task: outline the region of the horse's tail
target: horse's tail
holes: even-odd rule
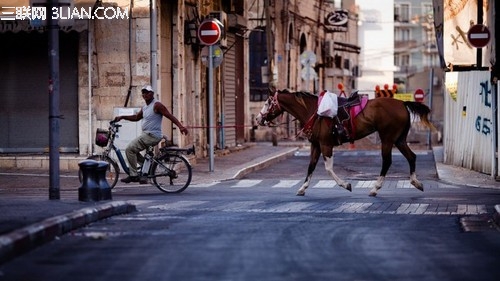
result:
[[[405,101],[404,104],[410,113],[411,113],[420,117],[420,122],[429,128],[433,131],[437,131],[437,130],[434,125],[430,122],[429,118],[428,118],[431,111],[429,107],[428,106],[424,104],[419,102]]]

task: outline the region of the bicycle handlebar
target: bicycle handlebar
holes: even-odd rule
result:
[[[119,122],[116,122],[112,120],[112,121],[109,122],[110,126],[116,127],[119,128],[117,127],[122,127],[122,125],[120,124],[117,123]]]

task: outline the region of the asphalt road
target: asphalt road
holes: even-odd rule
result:
[[[382,159],[379,150],[356,150],[354,151],[342,151],[334,152],[334,172],[343,179],[360,179],[375,180],[380,173],[382,163]],[[271,178],[283,176],[298,177],[306,178],[309,161],[309,150],[302,149],[297,152],[295,157],[289,158],[278,164],[249,175],[245,178]],[[415,151],[417,156],[416,173],[420,180],[438,180],[434,156],[432,151],[423,151]],[[397,151],[393,151],[392,158],[392,164],[386,176],[388,179],[401,178],[409,179],[409,165],[405,158]],[[313,179],[330,179],[331,177],[326,173],[323,160],[320,158],[313,175]]]
[[[134,200],[138,207],[137,212],[100,221],[61,237],[5,264],[0,267],[0,280],[282,280],[498,280],[500,273],[500,232],[494,229],[466,232],[459,222],[465,217],[488,219],[500,197],[494,190],[449,185],[436,179],[431,160],[421,155],[418,173],[426,185],[424,193],[407,185],[407,165],[400,164],[396,156],[385,186],[377,197],[369,197],[364,183],[370,182],[378,169],[374,163],[381,160],[377,155],[363,155],[364,160],[352,165],[352,155],[337,155],[335,163],[344,163],[346,168],[336,170],[353,183],[353,191],[349,192],[334,185],[320,166],[305,197],[294,196],[303,179],[308,159],[299,153],[296,157],[249,175],[244,179],[227,181],[212,185],[193,185],[181,194],[160,197],[157,192],[125,188],[113,195],[115,200]]]

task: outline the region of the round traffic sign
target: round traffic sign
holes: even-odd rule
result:
[[[221,28],[217,21],[213,19],[207,19],[201,23],[198,29],[198,36],[201,43],[205,45],[212,45],[216,43],[220,39],[221,35]]]
[[[302,65],[306,67],[313,66],[315,65],[316,61],[316,56],[314,52],[310,51],[304,51],[300,56],[300,61]]]
[[[473,25],[469,30],[467,34],[467,37],[471,45],[477,48],[482,48],[486,46],[489,43],[490,39],[490,34],[489,29],[485,26],[481,24],[476,24],[478,25]]]
[[[425,95],[423,90],[419,88],[419,89],[416,90],[414,94],[414,98],[416,102],[423,102]]]
[[[212,48],[213,67],[217,67],[222,63],[223,59],[223,53],[221,48],[217,45],[213,47]],[[209,47],[207,48],[203,48],[201,52],[201,60],[204,65],[208,66],[210,57],[209,52]]]

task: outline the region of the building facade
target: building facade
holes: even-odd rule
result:
[[[152,85],[157,98],[191,131],[188,136],[181,135],[176,127],[167,120],[163,121],[163,131],[172,142],[182,147],[195,145],[198,157],[207,157],[211,144],[216,150],[233,147],[248,141],[267,141],[271,128],[254,129],[254,117],[267,97],[269,82],[283,89],[317,91],[324,89],[334,90],[341,82],[347,92],[356,87],[357,59],[360,48],[357,43],[357,11],[354,1],[255,1],[233,0],[207,1],[183,0],[60,0],[61,8],[69,14],[59,14],[59,81],[49,81],[48,50],[48,29],[42,22],[28,19],[28,7],[43,7],[45,0],[6,0],[0,12],[11,17],[0,20],[0,61],[2,61],[0,91],[1,129],[4,133],[0,138],[0,164],[5,167],[48,168],[49,135],[53,132],[48,119],[57,118],[59,122],[61,169],[77,169],[77,161],[101,150],[94,143],[96,128],[107,128],[108,122],[119,114],[133,114],[144,104],[139,91],[144,84]],[[214,46],[220,59],[214,68],[213,77],[209,77],[207,61],[209,48],[200,43],[197,32],[201,22],[208,18],[217,18],[224,26],[220,41]],[[120,135],[119,145],[122,149],[140,130],[140,126],[125,124]],[[58,91],[60,99],[58,116],[49,116],[50,104],[54,82],[60,84]],[[281,130],[284,137],[294,134],[299,126],[291,121]],[[208,85],[212,85],[214,110],[209,117]],[[209,125],[210,116],[216,121]],[[215,140],[208,139],[211,131]]]
[[[142,107],[143,101],[140,95],[140,88],[146,84],[152,85],[157,98],[190,130],[190,135],[184,136],[167,120],[163,122],[163,131],[172,142],[180,146],[196,145],[197,157],[205,157],[211,143],[219,150],[247,141],[249,130],[244,126],[250,122],[248,104],[247,67],[248,44],[242,35],[246,30],[245,9],[246,1],[224,1],[108,0],[69,0],[72,22],[60,21],[59,46],[60,117],[60,137],[61,169],[77,169],[77,160],[92,154],[101,149],[94,144],[94,136],[97,128],[107,128],[108,122],[118,114],[130,114]],[[48,167],[47,154],[49,143],[49,120],[48,41],[47,28],[27,19],[15,18],[25,8],[35,4],[36,0],[7,0],[1,14],[13,14],[11,19],[2,19],[0,29],[0,60],[3,64],[0,102],[2,114],[0,148],[2,166],[11,167],[31,165],[35,167]],[[196,33],[201,22],[208,17],[219,19],[224,25],[222,38],[217,44],[224,56],[223,61],[215,68],[213,77],[214,107],[213,117],[216,122],[213,128],[208,127],[207,66],[202,57],[208,48],[199,43]],[[138,132],[138,127],[132,127],[120,134],[122,140],[130,139]],[[208,138],[208,130],[214,130],[215,140],[210,142]],[[116,16],[117,10],[122,11],[121,17]]]
[[[327,1],[323,0],[309,1],[299,0],[279,1],[261,0],[249,8],[248,25],[252,31],[249,44],[250,60],[250,112],[257,114],[268,96],[269,81],[278,89],[288,89],[292,91],[307,91],[316,94],[324,89],[340,93],[340,84],[343,91],[348,94],[357,87],[357,77],[359,73],[359,58],[360,48],[358,44],[358,9],[354,0],[340,1]],[[295,139],[301,127],[291,117],[284,113],[279,127],[274,129],[260,128],[252,132],[256,139],[269,141],[276,137],[280,139]],[[260,53],[262,46],[267,46],[267,50],[272,50],[272,56]],[[261,69],[267,74],[262,75]]]

